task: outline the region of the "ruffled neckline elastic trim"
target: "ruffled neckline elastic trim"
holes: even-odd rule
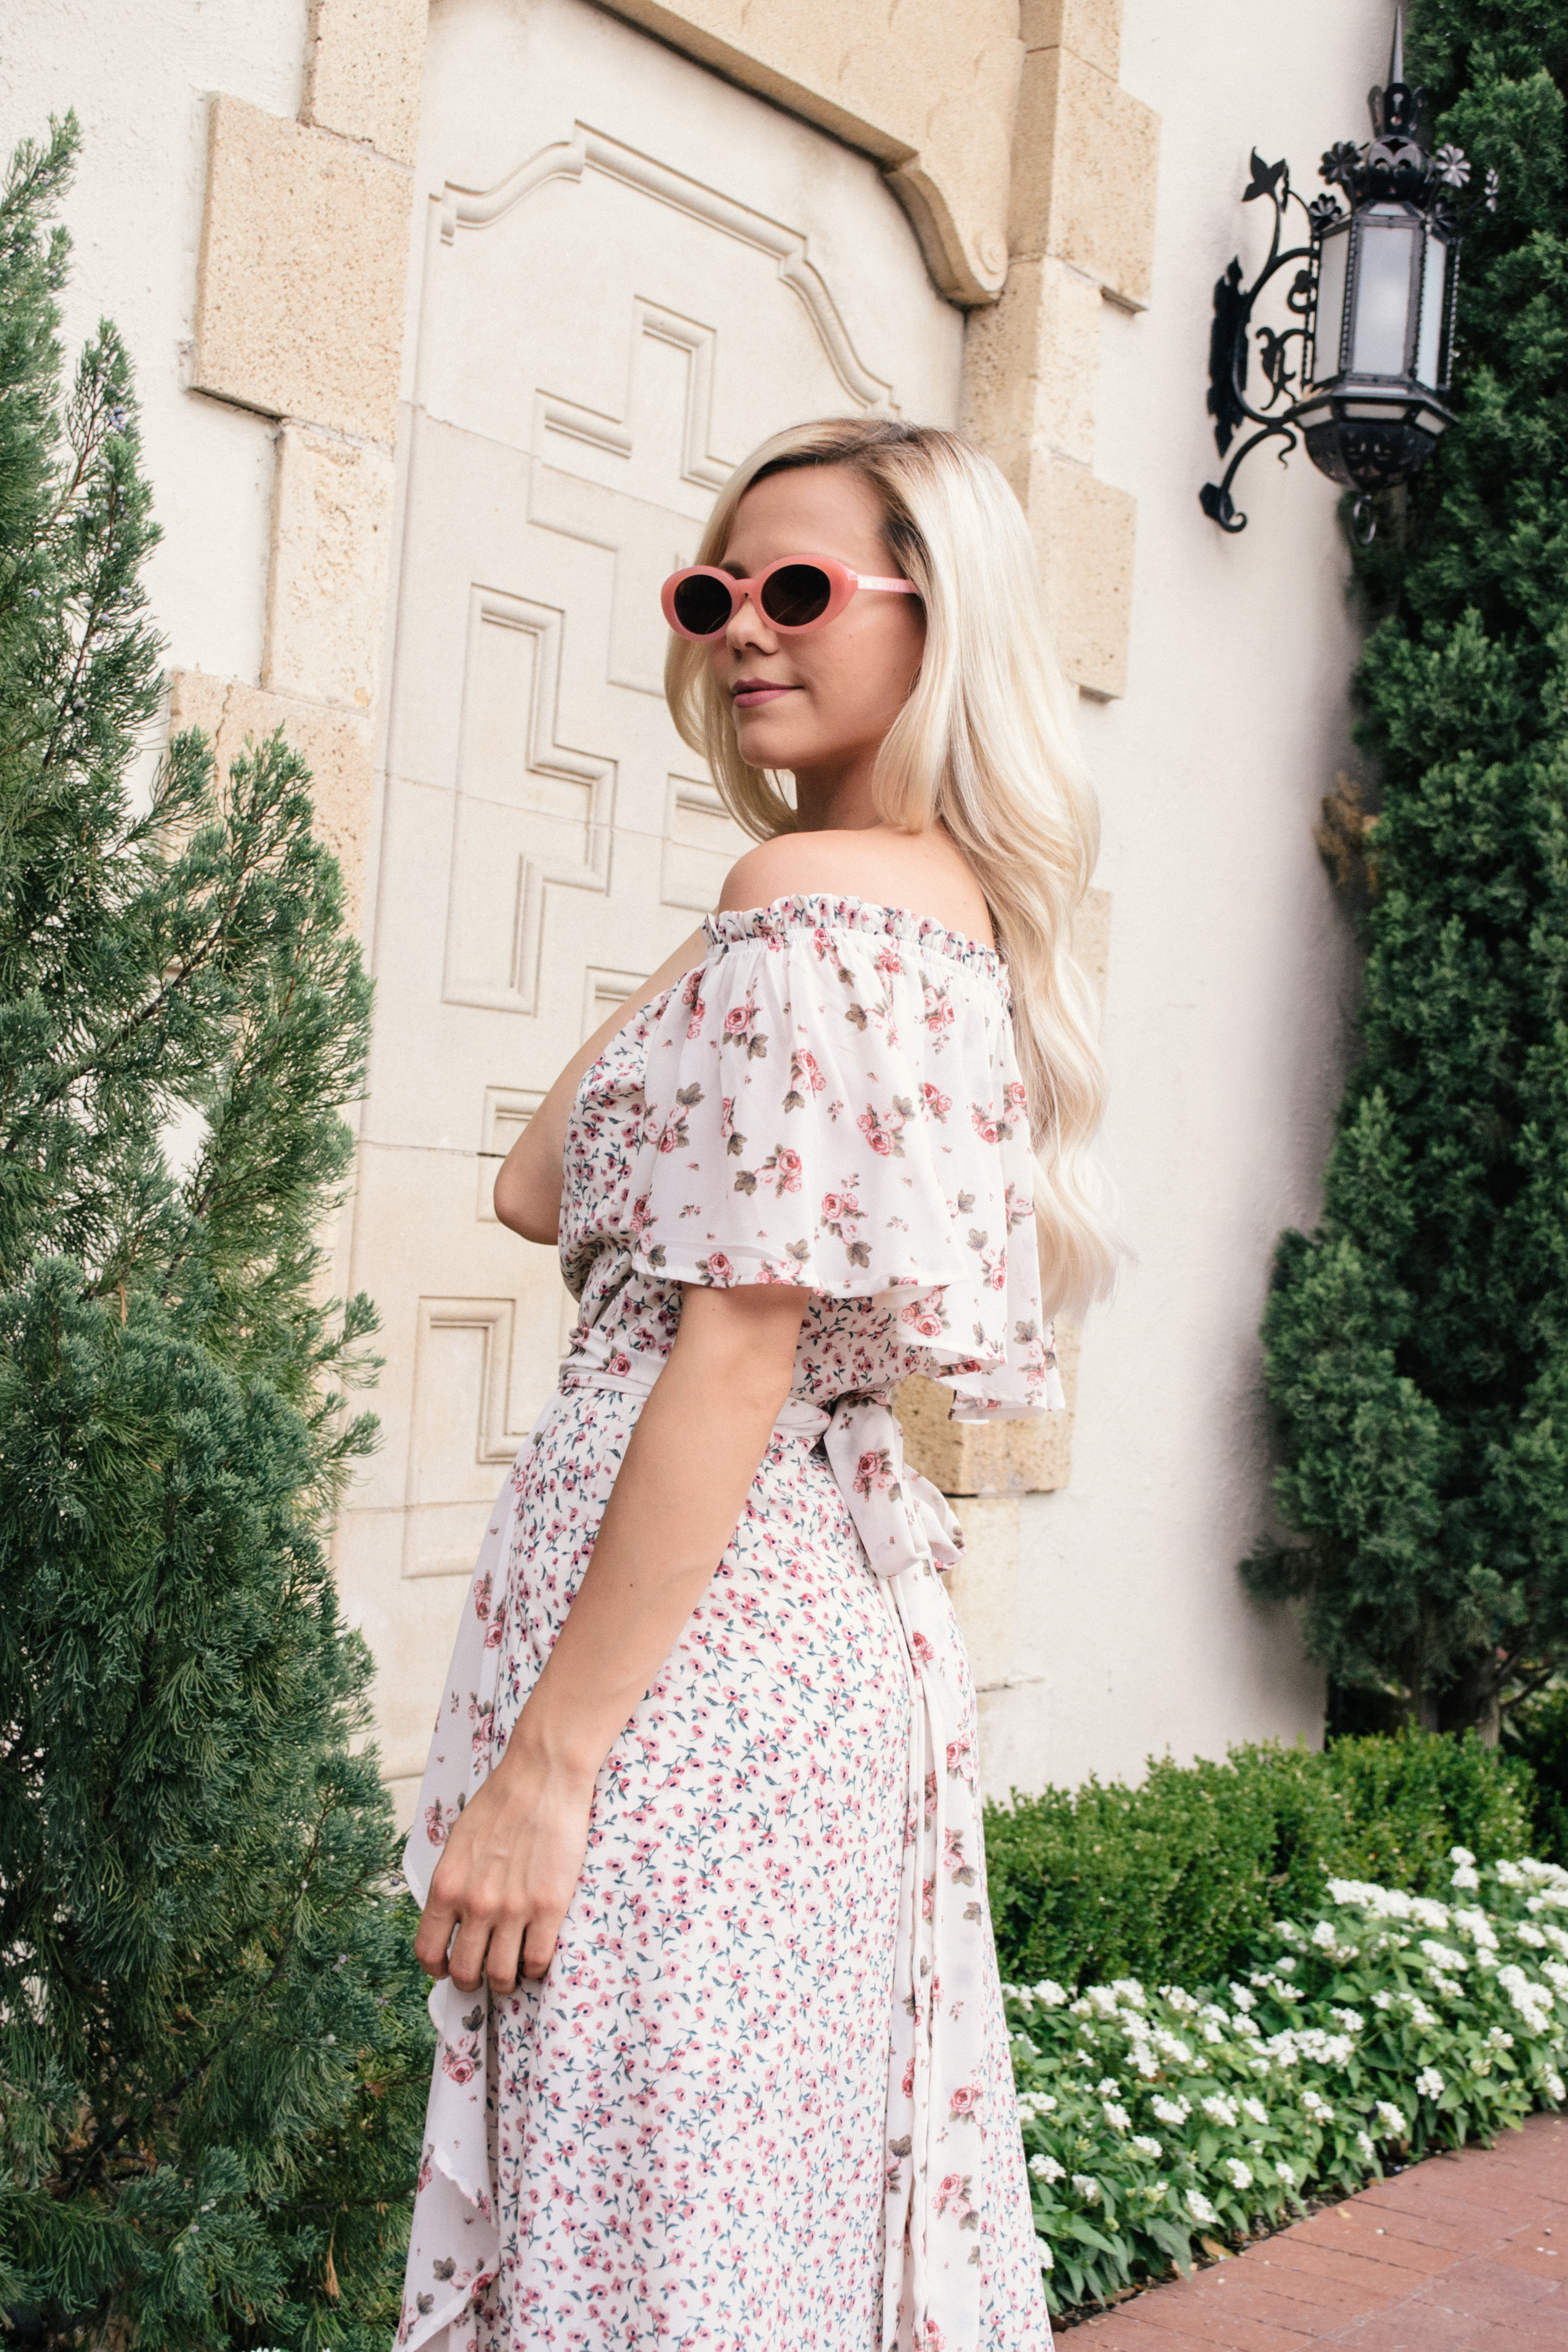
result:
[[[756,908],[713,912],[705,919],[702,929],[713,945],[735,945],[756,940],[781,939],[793,931],[845,931],[872,938],[892,937],[921,952],[939,955],[991,982],[1005,998],[1010,994],[1005,963],[1000,952],[906,909],[877,905],[854,897],[790,894]]]

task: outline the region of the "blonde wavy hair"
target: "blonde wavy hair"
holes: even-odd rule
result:
[[[765,476],[805,466],[847,466],[873,485],[883,506],[883,534],[896,572],[918,586],[928,629],[919,677],[879,751],[873,786],[884,822],[918,832],[940,820],[969,860],[987,899],[1011,979],[1017,1050],[1027,1091],[1037,1164],[1037,1218],[1047,1311],[1074,1313],[1110,1290],[1119,1253],[1092,1146],[1105,1087],[1092,992],[1071,950],[1073,917],[1089,881],[1099,846],[1098,804],[1077,744],[1073,703],[1049,637],[1032,541],[1018,503],[996,465],[954,434],[889,419],[830,419],[773,436],[738,467],[718,497],[695,561],[721,562],[743,494]],[[750,766],[740,755],[730,698],[714,684],[706,646],[671,635],[666,665],[666,697],[682,740],[706,759],[725,806],[756,840],[796,830],[797,816],[773,772]]]

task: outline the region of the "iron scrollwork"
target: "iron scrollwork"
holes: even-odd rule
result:
[[[1471,212],[1498,205],[1498,177],[1490,169],[1472,190],[1470,164],[1460,148],[1446,142],[1429,153],[1421,138],[1426,94],[1404,78],[1402,11],[1396,11],[1387,83],[1368,93],[1373,137],[1364,146],[1342,141],[1324,152],[1320,170],[1326,190],[1309,204],[1292,190],[1286,163],[1266,163],[1255,149],[1244,202],[1269,201],[1274,225],[1267,257],[1250,286],[1235,258],[1215,287],[1207,404],[1222,458],[1249,425],[1219,482],[1205,484],[1198,493],[1204,511],[1227,533],[1247,528],[1230,493],[1239,466],[1261,442],[1276,441],[1281,464],[1300,441],[1318,470],[1356,493],[1350,528],[1363,542],[1373,532],[1374,493],[1409,481],[1428,462],[1455,415],[1447,404],[1459,246]],[[1293,268],[1282,301],[1292,323],[1279,329],[1256,315],[1264,293]],[[1320,352],[1317,307],[1325,284],[1342,309]],[[1304,216],[1309,242],[1282,250],[1287,214],[1294,204]],[[1248,394],[1248,373],[1255,358],[1261,382],[1256,399]],[[1403,302],[1402,320],[1391,322],[1386,314],[1390,294]]]
[[[1300,394],[1305,388],[1308,320],[1311,307],[1313,243],[1280,250],[1289,205],[1299,205],[1311,235],[1321,221],[1337,216],[1341,208],[1332,195],[1318,196],[1310,205],[1291,188],[1288,163],[1267,163],[1255,148],[1251,156],[1251,179],[1241,201],[1269,200],[1275,213],[1268,253],[1251,285],[1243,286],[1240,258],[1234,258],[1215,288],[1207,402],[1219,453],[1223,457],[1248,423],[1257,427],[1236,450],[1219,484],[1204,484],[1199,495],[1204,512],[1231,534],[1246,529],[1247,515],[1236,509],[1230,488],[1240,464],[1261,443],[1278,437],[1281,464],[1299,443]],[[1263,290],[1294,264],[1297,271],[1285,294],[1285,306],[1299,322],[1279,331],[1266,323],[1254,326],[1254,313]],[[1253,339],[1257,339],[1258,368],[1269,390],[1259,405],[1247,397],[1247,383]]]

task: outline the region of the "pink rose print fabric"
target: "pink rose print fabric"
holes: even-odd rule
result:
[[[890,1393],[915,1370],[950,1384],[959,1417],[1026,1413],[1061,1402],[1035,1269],[1029,1139],[1000,959],[912,916],[810,897],[709,919],[706,962],[627,1024],[582,1083],[567,1140],[561,1258],[582,1310],[557,1394],[502,1486],[461,1624],[405,1865],[421,1900],[451,1824],[500,1753],[573,1601],[631,1431],[679,1328],[681,1283],[792,1282],[811,1289],[792,1391],[716,1577],[598,1776],[587,1858],[547,1979],[500,2002],[439,1985],[430,1997],[438,2039],[398,2345],[449,2352],[749,2352],[781,2342],[808,2352],[1048,2352],[1044,2305],[985,1897],[972,1679],[941,1574],[963,1545],[944,1500],[906,1466]]]

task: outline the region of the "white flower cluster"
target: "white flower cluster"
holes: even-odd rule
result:
[[[1496,1979],[1507,1992],[1515,2010],[1532,2032],[1542,2033],[1551,2018],[1555,2005],[1552,1989],[1530,1979],[1523,1969],[1516,1964],[1499,1968]]]
[[[1348,1879],[1329,1884],[1330,1917],[1275,1923],[1272,1954],[1218,1996],[1122,1978],[1070,1993],[1054,1981],[1005,1990],[1014,2015],[1013,2052],[1037,2225],[1048,2239],[1055,2212],[1094,2213],[1055,2248],[1058,2282],[1084,2279],[1088,2231],[1112,2291],[1139,2266],[1157,2276],[1168,2260],[1170,2226],[1240,2237],[1260,2221],[1279,2221],[1306,2195],[1355,2188],[1386,2162],[1521,2116],[1531,2105],[1568,2099],[1568,1872],[1531,1861],[1480,1868],[1465,1848],[1452,1853],[1452,1904]]]
[[[1477,1907],[1463,1908],[1456,1907],[1452,1914],[1453,1927],[1477,1945],[1479,1955],[1497,1951],[1499,1940],[1485,1912]]]
[[[1048,2010],[1066,2005],[1069,1997],[1060,1985],[1047,1979],[1030,1988],[1004,1984],[1001,1989],[1005,1998],[1028,2012],[1037,2004]]]
[[[1017,2106],[1021,2119],[1047,2116],[1056,2111],[1058,2102],[1055,2095],[1042,2091],[1018,2093]]]
[[[1479,1889],[1481,1882],[1475,1866],[1476,1855],[1462,1846],[1457,1845],[1450,1849],[1449,1860],[1455,1864],[1450,1882],[1453,1886],[1463,1891]]]

